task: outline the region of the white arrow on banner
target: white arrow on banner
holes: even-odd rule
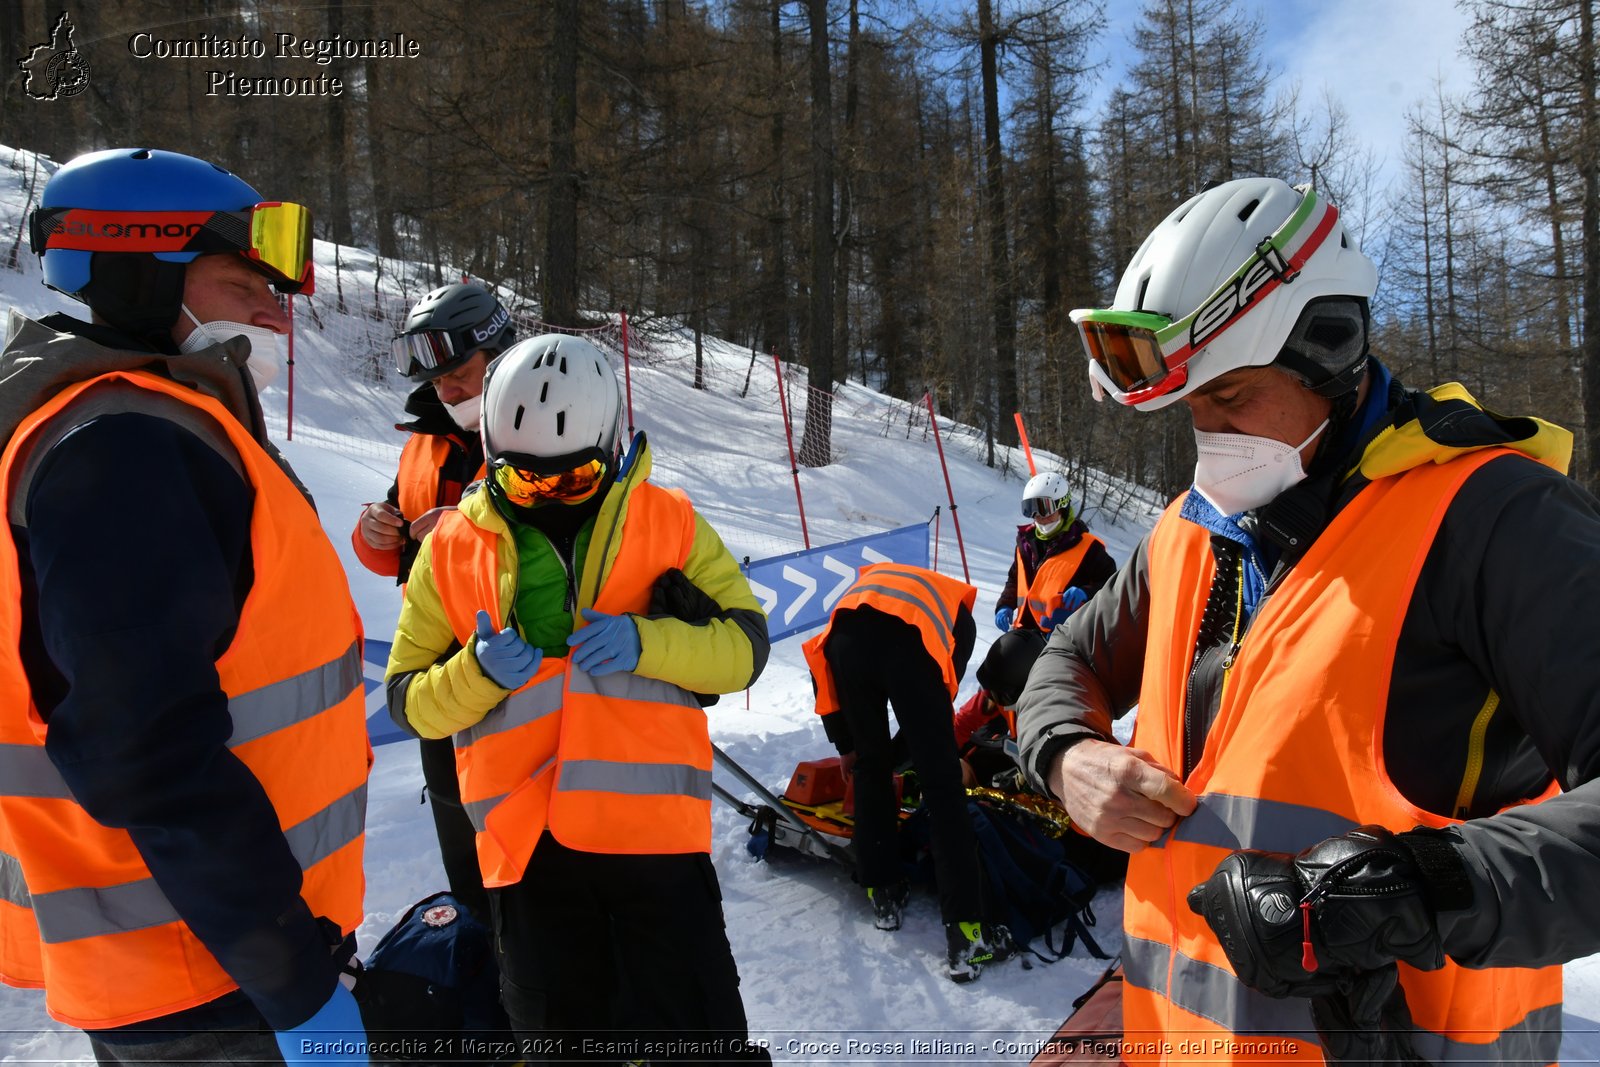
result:
[[[888,563],[893,561],[890,557],[879,552],[869,547],[862,547],[862,555],[867,564],[876,563]]]
[[[784,621],[786,625],[792,622],[795,616],[814,594],[816,590],[816,580],[803,572],[789,565],[785,565],[782,572],[785,579],[801,587],[802,591],[800,595],[787,609],[784,614]]]
[[[855,578],[857,573],[857,567],[826,554],[823,558],[823,566],[825,570],[841,576],[839,581],[826,595],[824,599],[824,607],[830,610],[848,588]]]
[[[775,590],[752,580],[747,579],[750,587],[761,602],[764,614],[770,616],[778,603],[778,596]]]

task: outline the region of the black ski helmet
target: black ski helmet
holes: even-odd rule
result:
[[[1032,666],[1045,647],[1046,639],[1043,634],[1030,628],[1010,629],[993,643],[977,671],[977,680],[996,702],[1005,707],[1013,707],[1024,689]]]
[[[457,368],[478,351],[485,350],[494,356],[509,346],[515,337],[510,314],[492,293],[478,283],[454,283],[431,291],[412,308],[394,345],[397,368],[403,376],[425,382],[430,381]]]

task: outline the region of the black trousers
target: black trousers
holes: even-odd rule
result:
[[[764,1052],[745,1048],[748,1029],[736,967],[725,931],[719,887],[710,857],[704,854],[617,855],[582,852],[564,847],[546,831],[538,843],[523,878],[516,885],[490,890],[503,1003],[531,1061],[542,1062],[649,1060],[654,1063],[769,1062]]]
[[[476,854],[476,835],[461,803],[454,759],[454,745],[450,738],[420,740],[421,764],[441,856],[451,893],[469,908],[479,920],[487,924],[490,920],[490,909]]]
[[[858,879],[867,887],[885,886],[904,879],[898,840],[898,811],[893,790],[894,765],[887,710],[891,704],[919,780],[930,820],[935,869],[943,922],[978,921],[984,918],[979,855],[967,808],[954,733],[952,706],[940,666],[927,651],[916,627],[894,616],[874,611],[849,611],[835,616],[825,650],[843,715],[855,745],[854,786],[855,810],[854,836]]]

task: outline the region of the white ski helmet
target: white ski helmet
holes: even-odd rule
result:
[[[1066,477],[1058,472],[1037,473],[1024,485],[1021,501],[1021,510],[1024,517],[1031,519],[1059,512],[1070,520],[1072,503],[1070,489]]]
[[[557,473],[597,459],[611,466],[618,456],[622,431],[621,392],[615,373],[604,355],[589,341],[569,335],[548,334],[521,341],[497,356],[487,367],[482,426],[485,454],[491,466],[510,466],[543,474]]]
[[[1276,363],[1322,395],[1335,396],[1353,389],[1365,367],[1367,302],[1376,290],[1377,270],[1339,220],[1339,210],[1307,186],[1293,187],[1275,178],[1242,178],[1208,189],[1179,206],[1148,235],[1122,276],[1111,308],[1072,310],[1088,356],[1091,385],[1098,400],[1107,391],[1120,403],[1147,411],[1165,407],[1230,370]]]

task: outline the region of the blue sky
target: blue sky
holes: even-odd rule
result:
[[[1264,58],[1284,85],[1298,80],[1304,105],[1317,105],[1325,89],[1344,106],[1360,136],[1376,154],[1387,159],[1387,173],[1395,173],[1404,132],[1404,111],[1433,94],[1435,77],[1442,78],[1447,92],[1461,93],[1471,88],[1471,66],[1459,54],[1461,36],[1470,19],[1448,0],[1275,0],[1257,5],[1246,2],[1242,9],[1258,11],[1265,31]],[[1107,30],[1098,47],[1110,63],[1095,103],[1134,55],[1130,39],[1143,3],[1130,0],[1106,0]]]

